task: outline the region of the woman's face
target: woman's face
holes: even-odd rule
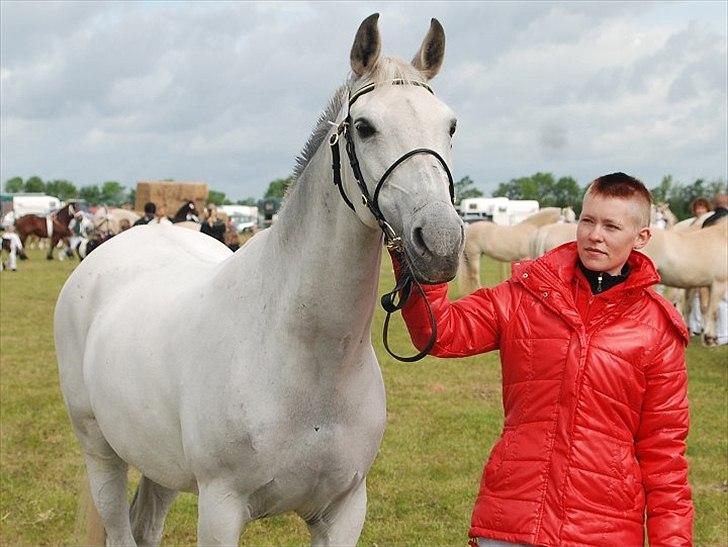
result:
[[[650,239],[650,229],[639,225],[639,206],[625,199],[586,194],[584,199],[582,212],[577,227],[577,247],[579,256],[583,264],[590,270],[607,272],[617,276],[633,249],[642,249]]]
[[[693,212],[696,217],[698,217],[708,212],[709,210],[705,205],[701,204],[697,204],[693,209]]]

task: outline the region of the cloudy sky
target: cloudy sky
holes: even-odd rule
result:
[[[468,174],[487,195],[500,182],[541,171],[573,176],[582,184],[605,172],[620,170],[634,174],[653,187],[667,173],[684,182],[728,177],[727,2],[565,2],[408,2],[283,2],[279,3],[209,2],[1,2],[0,7],[0,180],[14,176],[71,179],[78,187],[116,179],[131,188],[139,180],[164,179],[203,181],[233,198],[261,197],[271,180],[288,175],[319,114],[335,88],[347,78],[349,51],[358,25],[366,15],[379,11],[384,52],[410,59],[419,46],[433,16],[442,21],[447,37],[445,64],[432,86],[459,116],[452,172],[457,179]]]

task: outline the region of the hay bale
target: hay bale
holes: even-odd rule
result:
[[[186,201],[193,201],[199,211],[203,211],[208,199],[208,187],[206,183],[197,182],[139,181],[136,188],[136,196],[135,209],[142,214],[145,203],[152,202],[159,208],[164,206],[167,216],[173,216]]]

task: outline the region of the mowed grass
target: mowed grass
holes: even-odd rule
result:
[[[484,462],[500,431],[502,415],[498,353],[460,360],[437,360],[431,357],[417,364],[398,363],[387,355],[381,344],[383,312],[378,309],[372,334],[387,388],[388,421],[383,443],[368,479],[369,507],[360,545],[464,545],[472,507]],[[83,474],[82,458],[66,414],[59,389],[52,332],[53,309],[58,292],[77,261],[49,262],[36,250],[29,261],[19,263],[19,272],[0,272],[0,545],[73,544],[77,498]],[[695,541],[699,545],[728,545],[728,479],[727,348],[706,349],[694,337],[688,349],[692,425],[688,452],[696,509]],[[252,523],[243,534],[241,545],[301,545],[309,543],[306,527],[296,516],[286,515]],[[164,545],[195,544],[196,497],[182,493],[169,513],[163,541]],[[402,354],[414,351],[398,317],[390,328],[391,345]],[[488,286],[500,280],[503,272],[499,266],[484,260],[482,269]],[[388,258],[381,267],[380,294],[394,285]],[[138,474],[131,470],[130,494]]]

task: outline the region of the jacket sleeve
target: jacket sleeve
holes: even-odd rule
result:
[[[693,506],[688,478],[688,467],[685,455],[689,423],[687,392],[687,373],[685,363],[685,346],[679,336],[665,336],[667,341],[657,352],[645,369],[646,385],[639,428],[636,439],[636,453],[641,470],[646,499],[648,540],[651,546],[664,545],[692,545]]]
[[[414,345],[420,350],[426,346],[431,334],[431,326],[427,307],[428,302],[435,318],[437,334],[436,342],[430,354],[437,357],[461,357],[475,355],[499,348],[501,332],[506,320],[505,316],[512,300],[511,283],[505,282],[493,288],[479,290],[454,302],[448,301],[448,284],[430,285],[423,285],[426,301],[416,288],[412,289],[409,299],[401,311]]]

